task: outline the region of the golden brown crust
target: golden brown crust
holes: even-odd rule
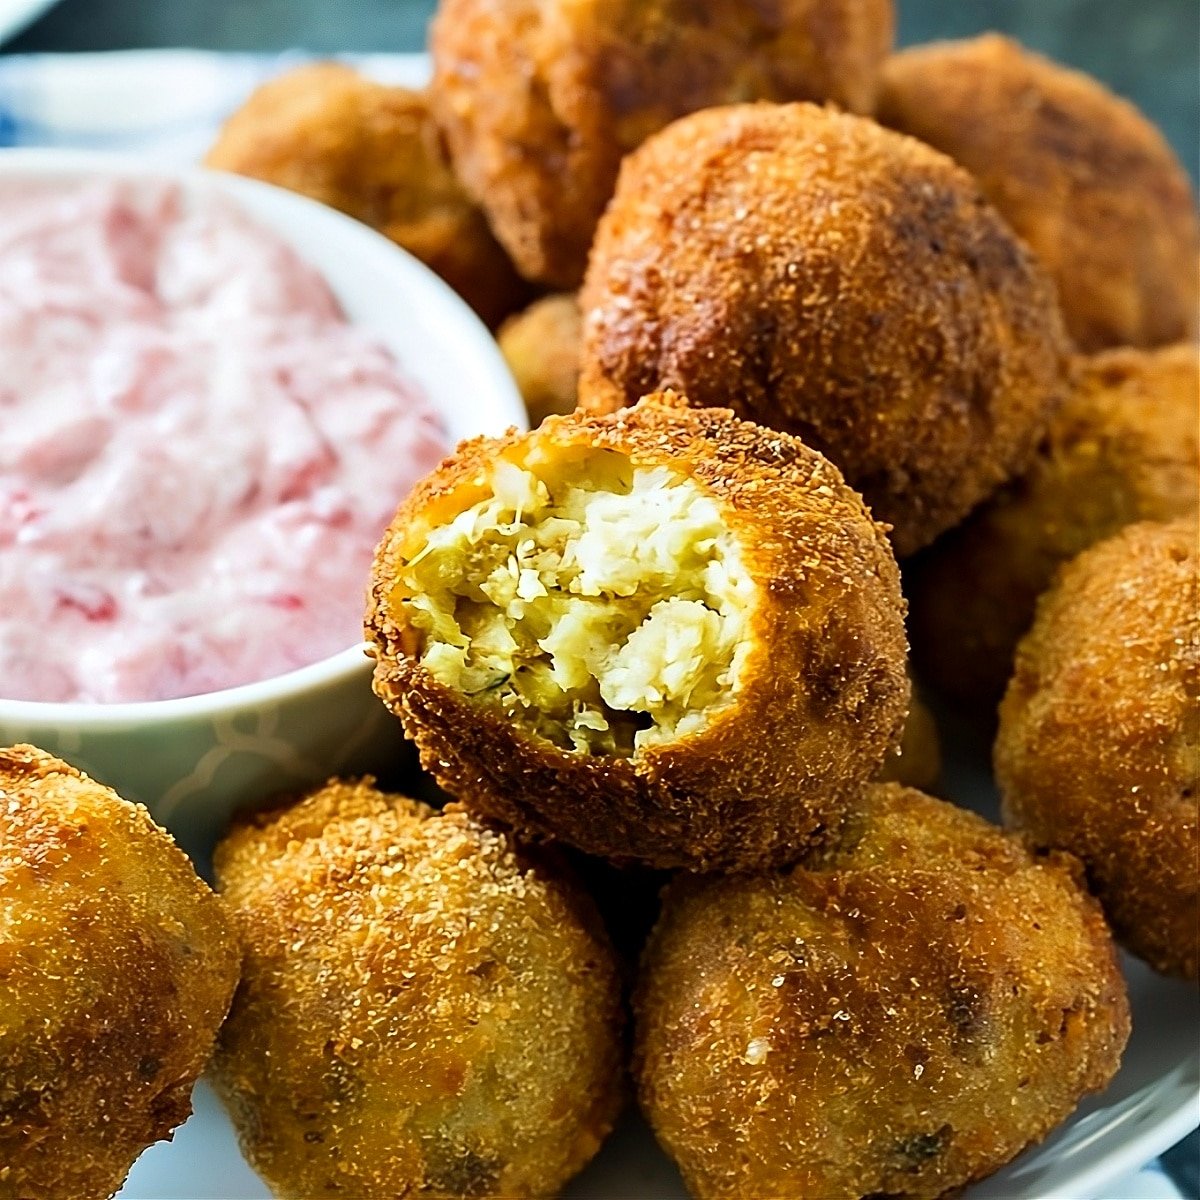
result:
[[[0,1196],[8,1200],[73,1200],[110,1195],[120,1187],[136,1157],[148,1145],[169,1135],[191,1112],[190,1092],[206,1063],[238,978],[239,954],[225,912],[180,850],[141,806],[135,806],[66,764],[28,745],[0,749]]]
[[[941,749],[937,725],[933,715],[914,688],[897,753],[888,756],[876,778],[877,782],[895,782],[907,787],[928,790],[935,787],[941,773]]]
[[[871,776],[899,735],[908,700],[902,603],[896,567],[884,535],[832,465],[794,438],[760,429],[721,409],[696,410],[668,392],[608,418],[552,416],[537,432],[468,442],[416,487],[401,506],[376,556],[366,630],[377,654],[374,686],[417,744],[424,767],[456,798],[533,836],[560,838],[592,854],[666,867],[750,866],[790,861],[813,839],[838,822],[846,798]],[[498,455],[527,439],[538,446],[607,448],[629,455],[636,465],[669,465],[718,500],[760,594],[747,634],[751,642],[740,697],[697,733],[642,750],[631,758],[583,756],[518,731],[504,714],[448,688],[410,657],[389,598],[402,561],[422,542],[428,530],[480,498],[480,484]]]
[[[984,192],[1047,267],[1056,284],[1067,329],[1083,351],[1122,345],[1153,346],[1196,337],[1200,286],[1200,226],[1187,174],[1161,134],[1136,108],[1088,76],[1033,53],[1001,35],[990,34],[975,39],[916,47],[894,55],[886,65],[877,118],[944,151],[974,174]]]
[[[637,997],[635,1069],[643,1109],[697,1200],[725,1197],[868,1196],[935,1198],[989,1174],[1068,1115],[1085,1092],[1102,1089],[1113,1075],[1129,1031],[1128,1003],[1109,934],[1096,903],[1082,891],[1068,857],[1038,858],[976,816],[895,785],[869,788],[844,841],[817,862],[770,875],[676,880],[666,891],[662,916],[644,955]]]
[[[1016,671],[1001,706],[995,763],[1007,821],[1039,844],[1067,849],[1079,857],[1120,941],[1160,971],[1196,980],[1200,971],[1200,822],[1200,597],[1197,554],[1200,525],[1194,515],[1168,523],[1139,523],[1084,552],[1062,571],[1053,589],[1039,601],[1036,621],[1018,649]]]
[[[525,403],[531,427],[536,427],[549,415],[566,415],[576,409],[577,401],[582,318],[576,295],[568,293],[543,297],[506,321],[497,334],[498,343]]]
[[[204,160],[207,166],[257,178],[318,200],[368,224],[420,259],[460,294],[491,327],[526,301],[529,292],[451,170],[424,93],[378,84],[339,63],[325,62],[300,66],[262,85],[226,122]]]
[[[1187,343],[1149,352],[1122,348],[1083,360],[1076,387],[1052,423],[1026,474],[1006,487],[910,566],[905,575],[914,656],[924,676],[946,694],[981,709],[997,705],[1010,675],[1017,642],[1031,624],[1037,597],[1048,588],[1059,565],[1135,520],[1165,520],[1194,511],[1200,503],[1200,349]]]
[[[879,69],[893,43],[893,0],[781,0],[768,6],[753,0],[704,5],[677,0],[443,0],[430,32],[435,71],[432,95],[455,165],[469,191],[488,212],[494,230],[525,276],[558,288],[573,288],[581,281],[594,228],[612,191],[622,156],[676,117],[712,105],[752,99],[828,100],[864,113],[872,109]]]
[[[658,386],[678,387],[696,405],[727,405],[746,418],[799,435],[838,464],[880,518],[892,524],[897,554],[909,554],[952,525],[1025,463],[1066,386],[1067,346],[1049,280],[960,168],[933,150],[862,119],[807,105],[757,104],[711,110],[685,118],[653,138],[625,161],[616,194],[601,223],[581,298],[585,321],[580,403],[594,412],[612,411]]]
[[[619,985],[611,951],[588,899],[551,859],[534,859],[517,849],[509,835],[480,824],[455,805],[439,813],[405,798],[376,791],[369,782],[332,782],[290,808],[260,816],[236,827],[217,849],[215,869],[247,951],[244,979],[214,1062],[214,1079],[234,1118],[246,1156],[279,1195],[309,1199],[346,1196],[551,1196],[591,1158],[611,1127],[622,1099]]]

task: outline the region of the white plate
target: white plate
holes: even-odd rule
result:
[[[0,44],[14,36],[53,6],[56,0],[0,0]]]

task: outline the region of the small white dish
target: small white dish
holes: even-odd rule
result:
[[[0,745],[26,741],[60,756],[148,808],[201,861],[236,809],[278,792],[301,789],[337,773],[384,773],[405,755],[399,726],[370,691],[370,666],[361,643],[304,668],[264,681],[203,695],[153,702],[99,705],[43,703],[0,699]],[[11,181],[71,181],[97,177],[177,180],[188,194],[220,193],[290,243],[327,281],[351,321],[389,346],[404,371],[442,416],[452,442],[526,423],[524,407],[491,335],[453,291],[420,262],[371,229],[327,207],[271,185],[205,169],[147,165],[143,160],[84,152],[32,149],[0,151],[0,188]]]

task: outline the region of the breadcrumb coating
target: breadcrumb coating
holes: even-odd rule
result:
[[[334,781],[291,806],[236,825],[215,852],[216,873],[246,951],[243,983],[221,1038],[212,1076],[234,1119],[246,1158],[282,1198],[507,1197],[553,1196],[590,1159],[606,1137],[622,1101],[620,992],[613,955],[590,901],[553,861],[520,851],[509,834],[479,823],[454,804],[439,813],[415,801],[377,791],[370,781]]]
[[[910,554],[965,517],[971,508],[1024,466],[1066,389],[1069,349],[1049,279],[963,170],[941,154],[865,119],[808,104],[754,104],[707,110],[675,122],[626,159],[615,195],[600,225],[580,301],[585,316],[579,403],[591,412],[610,412],[659,387],[678,388],[695,406],[726,405],[743,417],[799,436],[838,465],[878,518],[892,525],[897,555]]]
[[[225,911],[183,854],[146,811],[54,757],[26,744],[0,750],[0,1199],[73,1200],[113,1195],[144,1147],[169,1136],[191,1113],[190,1090],[204,1068],[238,980],[239,954]]]
[[[1067,1117],[1084,1094],[1103,1088],[1114,1074],[1129,1031],[1128,1005],[1107,926],[1068,856],[1039,857],[974,815],[893,784],[870,787],[843,840],[823,855],[781,873],[677,880],[667,888],[662,915],[644,955],[636,1002],[635,1074],[644,1111],[696,1200],[724,1197],[941,1198],[994,1171]]]
[[[886,758],[882,769],[875,778],[879,782],[896,782],[907,787],[928,790],[936,786],[941,770],[941,747],[937,725],[933,715],[914,687],[908,714],[902,733],[899,747],[895,754]]]
[[[425,93],[376,83],[344,64],[323,62],[299,66],[260,86],[225,123],[204,161],[207,166],[263,180],[318,200],[369,225],[420,259],[461,295],[490,327],[526,302],[529,292],[490,231],[483,215],[462,189],[448,162]]]
[[[377,553],[366,628],[377,657],[374,686],[416,743],[426,770],[461,802],[534,836],[556,838],[606,858],[669,868],[743,867],[790,861],[839,821],[846,800],[873,776],[900,735],[909,695],[898,573],[884,533],[830,463],[795,439],[739,420],[726,410],[693,408],[669,392],[609,417],[551,417],[535,432],[465,443],[405,499]],[[663,539],[632,536],[627,521],[607,527],[606,575],[617,581],[646,577],[647,584],[597,584],[600,604],[637,611],[652,580],[655,598],[695,585],[692,550],[709,554],[723,537],[732,554],[725,569],[737,595],[749,594],[736,641],[717,640],[729,661],[710,659],[690,635],[695,600],[687,600],[687,622],[671,603],[653,607],[635,633],[656,644],[636,647],[638,664],[663,662],[663,678],[638,677],[645,699],[597,708],[589,691],[577,693],[590,707],[574,722],[590,727],[599,713],[613,736],[561,739],[541,718],[545,665],[522,658],[532,675],[500,674],[471,686],[449,686],[450,675],[423,662],[431,644],[425,613],[442,605],[436,594],[413,589],[412,570],[476,503],[495,495],[499,468],[536,464],[550,479],[584,479],[577,466],[600,459],[616,465],[596,500],[623,497],[622,478],[633,470],[661,471],[686,484],[706,502],[718,520],[699,543],[680,537],[678,564],[658,551],[675,543],[676,525],[663,526]],[[589,642],[599,683],[624,661],[629,646],[602,636]],[[444,589],[478,600],[467,558],[437,564]],[[692,705],[675,695],[670,672],[684,662],[698,681]],[[555,649],[558,625],[517,632]],[[585,579],[574,576],[565,588],[582,592]],[[510,700],[513,691],[523,695],[524,711]],[[677,635],[687,655],[672,653]]]
[[[434,107],[460,178],[487,212],[493,229],[526,277],[557,288],[575,288],[581,280],[596,223],[614,188],[621,157],[678,116],[714,105],[757,99],[831,101],[856,111],[869,112],[874,102],[879,70],[893,43],[893,0],[724,0],[719,4],[698,4],[688,0],[442,0],[431,29]]]
[[[1083,553],[1062,570],[1053,588],[1039,601],[1034,625],[1019,647],[1015,672],[1001,706],[994,760],[1006,822],[1042,846],[1060,847],[1078,856],[1119,940],[1161,972],[1194,980],[1200,976],[1200,638],[1199,523],[1194,515],[1166,523],[1138,523]]]
[[[1160,131],[1133,105],[1083,73],[1069,69],[994,33],[977,38],[916,46],[890,57],[884,69],[878,119],[947,153],[975,176],[986,195],[1047,268],[1055,283],[1068,332],[1085,353],[1125,345],[1148,347],[1196,337],[1200,310],[1200,224],[1188,175]]]
[[[525,403],[531,429],[541,423],[547,416],[568,414],[576,408],[577,400],[582,319],[576,294],[568,293],[543,297],[505,322],[497,334],[499,345]]]
[[[1200,350],[1192,343],[1155,350],[1115,349],[1082,361],[1077,383],[1062,410],[1054,417],[1029,469],[911,564],[905,575],[914,656],[924,677],[954,699],[978,709],[995,709],[1011,674],[1016,645],[1032,622],[1036,600],[1050,585],[1058,568],[1088,547],[1138,520],[1167,520],[1196,511],[1200,503]]]

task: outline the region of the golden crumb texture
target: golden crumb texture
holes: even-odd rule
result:
[[[140,1151],[170,1134],[191,1113],[191,1088],[205,1067],[238,979],[239,953],[224,909],[165,831],[156,825],[145,808],[128,802],[74,768],[29,745],[0,749],[0,1199],[5,1200],[72,1200],[109,1196],[119,1189]]]
[[[1087,75],[1053,62],[996,33],[975,38],[914,47],[891,56],[884,69],[878,119],[943,151],[971,172],[991,201],[1048,269],[1056,285],[1068,331],[1083,352],[1125,345],[1149,347],[1196,337],[1200,300],[1200,223],[1188,175],[1160,131],[1134,106]]]
[[[979,709],[995,709],[1012,672],[1016,645],[1032,623],[1036,599],[1049,587],[1058,569],[1085,549],[1139,520],[1165,520],[1195,512],[1200,504],[1200,346],[1184,343],[1154,350],[1117,349],[1080,360],[1075,387],[1047,431],[1028,469],[905,569],[913,653],[924,677],[944,692]]]
[[[892,45],[895,21],[892,0],[780,0],[767,6],[755,0],[724,0],[719,4],[697,4],[682,0],[442,0],[430,32],[435,76],[430,94],[456,169],[468,190],[488,213],[492,227],[526,277],[557,288],[575,288],[581,280],[596,223],[612,193],[622,156],[675,118],[699,109],[742,100],[826,100],[866,113],[874,104],[880,69]]]
[[[1069,1115],[1084,1094],[1104,1088],[1115,1072],[1129,1032],[1129,1010],[1110,935],[1098,907],[1082,888],[1077,864],[1066,856],[1038,856],[975,815],[890,783],[869,788],[838,846],[788,871],[739,877],[679,878],[667,888],[663,912],[644,954],[637,997],[635,1070],[642,1108],[696,1200],[809,1196],[927,1200],[951,1194],[994,1171]]]
[[[531,427],[535,427],[549,415],[567,415],[577,407],[577,399],[582,321],[577,299],[573,293],[558,293],[542,298],[507,320],[497,333],[498,344],[525,403]]]
[[[1033,626],[1018,648],[1015,672],[1001,706],[994,761],[1007,821],[1039,845],[1064,848],[1079,857],[1120,941],[1161,972],[1196,980],[1200,971],[1200,632],[1199,525],[1195,514],[1167,523],[1138,523],[1086,551],[1064,568],[1052,589],[1040,600]]]
[[[535,433],[468,441],[403,502],[377,553],[366,629],[377,656],[374,687],[416,742],[425,768],[460,801],[536,837],[557,838],[609,859],[692,869],[788,862],[839,821],[847,798],[872,777],[898,739],[910,697],[898,571],[884,532],[831,464],[793,437],[760,428],[722,409],[695,409],[668,392],[612,415],[551,417]],[[566,462],[583,453],[611,454],[644,468],[665,468],[716,504],[753,598],[738,650],[736,680],[701,726],[622,756],[566,751],[509,719],[487,692],[471,697],[440,682],[421,664],[421,647],[396,596],[396,581],[424,540],[478,498],[498,460]],[[640,547],[617,539],[615,553],[636,562]]]
[[[219,846],[214,859],[220,889],[231,909],[246,955],[243,983],[222,1036],[212,1075],[238,1130],[244,1153],[278,1196],[309,1200],[321,1197],[551,1197],[589,1161],[609,1131],[622,1100],[621,1017],[616,964],[591,902],[554,862],[518,851],[510,835],[480,823],[456,805],[439,813],[404,797],[380,793],[366,781],[334,781],[291,806],[242,821]]]
[[[994,489],[1026,465],[1050,416],[1066,394],[1069,351],[1051,280],[966,173],[945,156],[870,120],[814,105],[758,103],[711,109],[682,119],[653,137],[625,160],[616,192],[599,227],[580,301],[585,316],[579,402],[593,412],[611,411],[658,387],[676,387],[694,404],[728,406],[747,419],[800,436],[834,461],[882,521],[890,523],[897,555],[909,555],[958,522]]]
[[[380,84],[337,62],[320,62],[297,67],[260,86],[225,123],[205,159],[206,166],[263,180],[331,206],[374,228],[424,262],[462,296],[491,327],[526,301],[529,292],[489,230],[484,216],[462,189],[448,162],[424,92]]]
[[[932,712],[914,687],[908,714],[897,751],[885,759],[883,767],[875,778],[877,782],[895,782],[908,787],[924,790],[935,789],[941,773],[941,741],[937,724]]]

